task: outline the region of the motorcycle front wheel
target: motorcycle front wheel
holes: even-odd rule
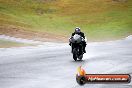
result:
[[[77,50],[75,49],[73,49],[73,58],[76,62],[77,58]]]

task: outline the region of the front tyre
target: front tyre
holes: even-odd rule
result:
[[[76,62],[77,58],[77,53],[76,49],[73,49],[73,58]]]

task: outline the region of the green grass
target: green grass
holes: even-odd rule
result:
[[[127,36],[131,34],[132,34],[132,0],[127,0],[127,2],[114,2],[111,0],[48,0],[0,0],[0,19],[1,25],[9,25],[20,26],[32,31],[46,32],[55,34],[60,35],[64,35],[68,36],[73,32],[75,27],[78,26],[82,28],[82,31],[84,31],[90,40],[107,40],[116,39]]]
[[[20,43],[11,41],[5,40],[0,39],[0,48],[4,48],[17,47],[28,46],[29,44]]]

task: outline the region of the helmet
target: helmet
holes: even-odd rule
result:
[[[81,31],[82,30],[78,27],[75,28],[75,33],[80,33]]]

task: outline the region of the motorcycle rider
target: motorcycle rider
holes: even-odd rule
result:
[[[77,34],[84,38],[85,40],[85,36],[83,32],[80,31],[82,30],[78,27],[76,27],[75,30],[74,34],[73,32],[71,38],[70,39],[76,34]],[[83,47],[83,52],[86,53],[85,46],[86,48],[86,42],[84,41],[82,41]],[[69,44],[71,47],[71,42]],[[72,49],[73,51],[73,46]]]

